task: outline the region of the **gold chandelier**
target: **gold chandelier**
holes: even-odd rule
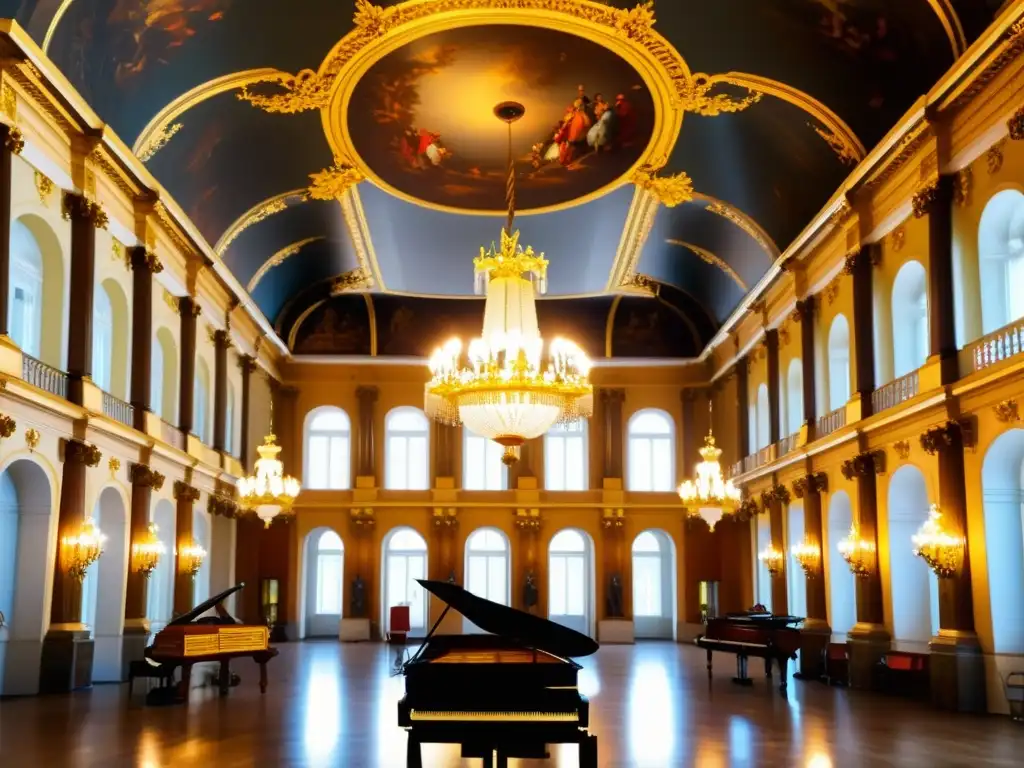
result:
[[[103,546],[106,538],[95,524],[92,518],[85,518],[77,534],[73,536],[66,536],[62,538],[60,555],[63,569],[65,573],[80,581],[84,579],[87,569],[103,554]]]
[[[190,575],[193,579],[200,569],[207,556],[207,551],[199,544],[193,540],[192,543],[178,549],[178,559],[179,569],[181,573]]]
[[[144,535],[132,546],[131,561],[132,570],[143,574],[148,579],[158,565],[161,558],[166,552],[166,548],[158,537],[155,523],[150,522]]]
[[[283,465],[278,456],[282,449],[276,443],[276,437],[273,432],[273,410],[271,402],[269,434],[265,436],[263,444],[256,449],[260,457],[255,461],[253,474],[239,479],[236,484],[240,504],[243,508],[254,512],[264,523],[265,527],[269,527],[272,521],[279,515],[285,515],[289,513],[301,489],[299,481],[293,477],[284,475]]]
[[[874,543],[861,537],[855,523],[851,528],[847,537],[837,543],[838,550],[854,575],[860,577],[866,577],[871,574],[876,554],[876,548]]]
[[[690,516],[703,518],[712,532],[724,514],[733,512],[740,502],[742,492],[730,481],[724,479],[719,460],[722,452],[716,445],[711,426],[699,453],[703,460],[696,465],[696,479],[684,481],[677,489],[678,494]],[[709,404],[709,415],[712,410]]]
[[[815,578],[817,567],[820,560],[820,550],[819,546],[805,539],[802,543],[793,545],[791,549],[791,553],[804,572],[807,578]]]
[[[547,292],[547,259],[519,243],[519,232],[512,229],[515,212],[515,175],[510,126],[526,112],[520,103],[505,102],[494,107],[494,114],[509,126],[509,170],[506,188],[507,220],[501,234],[500,247],[482,248],[474,261],[475,291],[485,294],[483,334],[470,342],[464,356],[462,343],[454,338],[435,351],[429,362],[431,377],[425,388],[425,413],[436,421],[453,426],[464,425],[475,434],[492,440],[505,448],[502,461],[509,466],[519,459],[521,446],[528,440],[540,437],[557,424],[570,424],[589,418],[593,412],[593,390],[589,380],[590,360],[574,342],[559,338],[552,340],[545,351],[537,320],[535,294]]]
[[[945,530],[941,522],[941,514],[936,504],[932,504],[929,511],[929,518],[912,538],[913,554],[922,558],[939,578],[950,578],[956,575],[962,565],[964,550],[964,537],[954,535]]]
[[[770,544],[758,554],[758,560],[764,564],[770,575],[775,576],[782,572],[784,567],[784,556],[782,552]]]

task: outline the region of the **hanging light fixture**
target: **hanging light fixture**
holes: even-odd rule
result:
[[[861,537],[855,523],[851,528],[847,537],[837,543],[837,547],[841,555],[847,563],[852,573],[859,577],[866,577],[871,574],[876,554],[876,548],[874,543]]]
[[[132,547],[131,560],[131,566],[133,571],[142,573],[148,579],[158,565],[161,558],[167,551],[157,534],[158,529],[155,523],[149,522],[147,530]]]
[[[83,580],[90,565],[97,561],[103,552],[103,546],[106,538],[95,524],[92,518],[85,518],[76,536],[64,536],[61,541],[61,557],[63,569],[66,573],[79,581]]]
[[[589,380],[590,360],[574,342],[557,337],[545,349],[537,321],[535,294],[546,293],[548,260],[519,244],[519,231],[513,231],[515,208],[515,169],[512,151],[512,124],[523,116],[526,107],[516,102],[503,102],[494,108],[495,115],[508,125],[508,174],[506,187],[507,219],[501,234],[500,247],[482,248],[474,260],[475,292],[485,294],[483,337],[471,340],[464,354],[462,343],[454,338],[435,350],[429,362],[431,377],[425,388],[425,413],[436,421],[453,426],[463,425],[475,434],[492,440],[505,448],[502,461],[509,466],[519,459],[521,446],[528,440],[539,437],[557,424],[572,424],[588,418],[593,414],[593,390]]]
[[[721,449],[717,447],[711,426],[699,453],[703,460],[696,465],[696,479],[684,481],[678,488],[677,492],[690,516],[703,518],[712,532],[724,514],[734,512],[741,499],[741,491],[729,480],[724,479],[719,460],[722,453]],[[709,402],[709,416],[712,412],[712,406]]]
[[[773,576],[777,575],[782,572],[784,565],[784,554],[779,550],[773,546],[769,545],[758,554],[758,560],[764,564],[769,573]]]
[[[791,553],[804,572],[807,578],[814,578],[820,558],[820,549],[818,545],[806,539],[801,543],[792,545]]]
[[[945,530],[941,522],[942,515],[937,505],[932,503],[929,513],[929,518],[912,538],[913,554],[922,558],[939,578],[952,578],[959,570],[963,561],[964,547],[964,537],[954,535]]]
[[[276,443],[276,437],[273,432],[273,406],[271,400],[269,433],[265,436],[263,444],[256,449],[260,457],[255,461],[253,474],[239,479],[236,484],[240,504],[243,508],[255,512],[268,528],[275,518],[289,513],[301,488],[299,480],[283,474],[283,465],[278,456],[282,449]]]
[[[179,568],[182,573],[187,573],[193,578],[196,576],[207,556],[207,551],[199,544],[194,541],[190,544],[178,549],[178,558]]]

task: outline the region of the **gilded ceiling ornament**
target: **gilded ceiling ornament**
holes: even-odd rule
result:
[[[248,228],[263,221],[273,215],[283,211],[288,207],[287,198],[297,193],[291,192],[283,196],[278,196],[262,203],[245,214],[229,228],[214,249],[217,256],[222,257],[231,244]]]
[[[269,75],[261,82],[273,82],[285,92],[268,95],[255,94],[249,91],[248,86],[243,86],[237,96],[241,100],[249,102],[251,105],[269,113],[292,114],[323,108],[327,106],[334,77],[322,77],[310,69],[304,69],[293,75],[284,74]]]
[[[302,248],[311,243],[324,239],[321,235],[304,239],[291,244],[273,254],[257,271],[250,280],[246,287],[246,291],[251,294],[252,292],[269,270],[281,264],[288,258],[300,252]]]
[[[630,39],[643,43],[649,42],[655,22],[653,7],[653,0],[646,0],[629,9],[614,9],[614,25],[616,29]]]
[[[953,200],[956,205],[960,207],[964,207],[970,203],[972,189],[973,187],[973,173],[971,167],[969,166],[962,169],[956,173],[954,179]]]
[[[892,249],[895,253],[901,251],[905,244],[906,238],[906,226],[900,225],[889,235]]]
[[[748,217],[722,201],[713,200],[708,203],[705,210],[727,219],[740,228],[758,243],[773,261],[778,257],[779,251],[777,247],[756,223]]]
[[[687,248],[695,254],[703,261],[708,264],[716,267],[722,271],[746,294],[748,287],[739,275],[729,264],[719,257],[711,252],[705,249],[688,242],[674,239],[667,239],[666,243]]]
[[[1024,140],[1024,106],[1015,112],[1009,120],[1007,124],[1010,139],[1014,141]]]
[[[894,448],[899,459],[905,461],[909,458],[911,447],[910,440],[901,440],[894,443]]]
[[[654,279],[647,275],[638,273],[634,273],[629,276],[622,287],[632,292],[640,293],[649,296],[656,296],[658,292],[658,284]]]
[[[373,287],[373,281],[372,277],[365,269],[357,268],[341,275],[334,280],[329,291],[331,296],[337,296],[346,293],[367,290]]]
[[[863,154],[858,149],[842,136],[824,127],[808,122],[807,125],[820,137],[825,141],[836,155],[842,164],[850,166],[854,166],[863,158]]]
[[[138,149],[136,153],[138,159],[144,163],[149,162],[155,154],[165,146],[175,134],[176,134],[183,128],[183,124],[179,122],[166,126],[162,126],[156,131],[149,135],[146,140]]]
[[[919,189],[914,195],[912,199],[912,204],[913,216],[920,219],[928,215],[931,207],[938,200],[938,185],[937,181],[931,181]]]
[[[727,75],[712,76],[699,72],[690,78],[677,80],[677,88],[684,110],[703,116],[713,117],[726,113],[742,112],[762,99],[763,93],[748,86],[730,82]],[[735,85],[747,89],[747,95],[739,98],[722,93],[712,95],[711,91],[718,85]]]
[[[24,148],[25,143],[23,135],[19,129],[11,125],[4,139],[4,144],[5,148],[15,155],[20,155]]]
[[[17,116],[17,97],[15,91],[8,83],[5,82],[0,85],[0,113],[12,123],[16,122]]]
[[[39,444],[41,437],[40,433],[35,428],[30,428],[25,431],[24,435],[26,444],[31,452],[33,452]]]
[[[693,199],[693,183],[687,173],[683,172],[664,177],[656,175],[661,168],[650,165],[643,165],[635,172],[632,180],[634,184],[649,192],[663,205],[667,207],[674,207]]]
[[[48,205],[49,197],[53,191],[54,187],[54,182],[41,172],[37,170],[34,173],[34,179],[35,185],[40,201],[43,205]]]
[[[309,188],[309,198],[317,200],[333,200],[340,199],[347,190],[364,179],[361,172],[338,157],[335,157],[334,164],[329,168],[314,174],[310,174],[311,184]]]
[[[986,157],[987,169],[989,175],[995,175],[1002,169],[1004,161],[1004,151],[1005,139],[998,142],[987,150]]]
[[[362,208],[357,188],[352,188],[349,193],[341,198],[341,207],[344,221],[357,258],[357,265],[372,274],[375,287],[380,291],[387,291],[376,257],[369,226]],[[371,325],[371,331],[375,333],[375,328]]]
[[[356,28],[374,36],[380,36],[386,34],[394,25],[395,7],[384,8],[374,5],[367,0],[356,0],[353,22]]]

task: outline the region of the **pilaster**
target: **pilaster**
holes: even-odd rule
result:
[[[359,386],[356,391],[359,417],[358,424],[356,466],[356,487],[376,487],[381,484],[376,475],[375,436],[375,404],[379,395],[379,389],[375,386]]]
[[[174,581],[173,614],[178,615],[186,613],[194,608],[194,575],[183,566],[182,555],[190,547],[194,545],[194,507],[200,496],[199,490],[182,481],[175,481],[173,494],[176,501],[176,513],[174,565]]]
[[[846,260],[844,272],[852,277],[853,287],[853,321],[852,326],[854,346],[853,355],[856,374],[855,398],[859,400],[860,413],[858,418],[865,418],[871,415],[873,393],[876,388],[874,350],[873,269],[879,258],[879,245],[866,245],[851,253]]]
[[[781,438],[780,405],[779,347],[779,333],[777,329],[771,328],[765,331],[765,345],[767,353],[767,368],[769,403],[769,443],[774,446]]]
[[[196,426],[193,421],[194,415],[194,391],[197,319],[201,312],[201,308],[193,297],[187,295],[179,299],[180,331],[180,371],[179,394],[179,427],[186,440],[188,435],[194,432]]]
[[[623,477],[623,405],[625,398],[625,391],[621,389],[600,389],[600,396],[602,408],[604,435],[604,468],[603,478],[608,479],[617,479],[621,481]]]
[[[64,192],[62,202],[62,216],[71,222],[69,313],[67,366],[68,370],[68,401],[84,406],[86,397],[86,382],[91,382],[92,367],[93,303],[95,287],[95,263],[96,229],[106,227],[107,217],[100,206],[83,196],[69,192]]]
[[[737,444],[737,460],[741,460],[748,454],[750,445],[749,436],[750,427],[748,406],[749,396],[749,360],[745,356],[736,361],[735,370],[737,382],[736,390],[737,394],[736,412]]]
[[[151,401],[152,382],[153,306],[153,277],[164,269],[155,254],[142,247],[128,249],[132,271],[132,332],[131,367],[131,401],[134,411],[134,427],[141,431],[146,431],[147,412],[151,412],[154,405]]]
[[[249,471],[252,466],[251,458],[252,450],[250,443],[251,378],[257,364],[253,357],[242,354],[239,358],[239,365],[241,372],[241,411],[238,417],[240,421],[240,435],[239,458],[245,471]]]
[[[816,374],[815,355],[816,351],[815,334],[815,309],[817,298],[812,294],[797,302],[796,316],[800,321],[803,398],[803,418],[807,431],[806,442],[814,441],[817,421],[816,382]]]
[[[214,373],[213,448],[220,452],[225,452],[227,443],[226,436],[228,356],[228,351],[231,346],[230,334],[228,330],[219,329],[213,332],[214,358]]]
[[[129,476],[132,485],[129,527],[130,531],[129,558],[126,576],[126,593],[122,659],[122,679],[127,679],[130,662],[143,659],[150,629],[147,613],[147,605],[149,573],[139,570],[134,561],[133,554],[141,543],[147,538],[152,497],[152,492],[162,489],[165,477],[144,464],[132,464],[129,469]],[[172,553],[165,553],[162,557],[170,557]]]

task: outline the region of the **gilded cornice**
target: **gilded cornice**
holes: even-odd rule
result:
[[[178,226],[176,221],[170,214],[163,202],[157,201],[154,206],[153,210],[159,225],[164,232],[172,241],[181,255],[187,259],[191,255],[195,253],[195,249],[188,238]]]
[[[665,163],[657,165],[643,165],[635,171],[632,180],[635,185],[648,192],[661,204],[667,207],[673,207],[692,200],[694,193],[692,181],[686,172],[682,172],[666,176],[658,176],[659,172]]]
[[[724,272],[745,294],[748,289],[748,287],[739,275],[729,264],[719,257],[711,252],[705,249],[688,242],[674,239],[666,239],[666,243],[687,248],[700,258],[704,262],[717,268]]]
[[[659,204],[654,196],[637,186],[622,230],[618,247],[609,274],[609,279],[606,285],[606,292],[616,292],[631,285],[642,251],[652,229]]]
[[[1024,16],[1020,16],[1004,33],[998,45],[988,54],[986,62],[970,76],[966,83],[951,92],[940,104],[939,111],[949,110],[956,111],[965,106],[978,95],[1024,52]]]
[[[265,262],[260,267],[247,284],[246,290],[251,294],[262,279],[271,269],[281,264],[287,259],[297,254],[307,245],[325,239],[321,236],[317,236],[308,238],[292,243],[276,252]]]
[[[872,192],[885,183],[917,155],[919,151],[933,136],[932,123],[926,119],[921,119],[912,127],[904,133],[896,144],[889,152],[882,164],[864,181],[863,187],[865,191]]]
[[[273,215],[283,211],[290,206],[307,200],[307,190],[292,190],[267,199],[258,203],[244,213],[227,228],[214,247],[214,251],[218,257],[222,257],[230,246],[247,228],[263,221]]]

